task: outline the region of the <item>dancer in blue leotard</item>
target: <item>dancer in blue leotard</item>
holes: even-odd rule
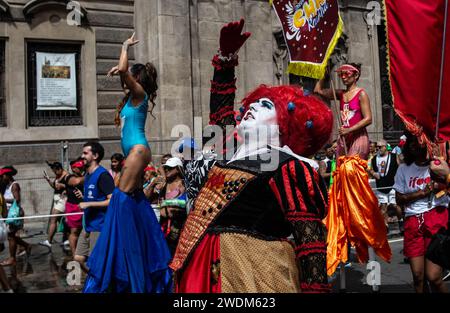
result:
[[[124,99],[118,107],[116,117],[116,125],[120,125],[122,130],[121,144],[126,160],[121,173],[119,185],[114,191],[107,212],[101,234],[87,264],[90,270],[84,286],[84,292],[89,293],[112,292],[135,292],[139,293],[156,292],[168,292],[171,288],[171,273],[168,266],[171,256],[155,214],[145,196],[142,190],[142,181],[144,169],[151,160],[151,151],[145,135],[145,125],[148,109],[148,102],[151,102],[153,109],[156,96],[157,85],[156,81],[157,75],[156,70],[151,63],[133,65],[129,70],[128,65],[128,48],[138,43],[132,35],[123,45],[119,65],[111,69],[108,76],[119,74],[126,94]]]

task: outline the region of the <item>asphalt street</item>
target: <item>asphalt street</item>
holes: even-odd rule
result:
[[[16,267],[4,267],[13,288],[17,293],[75,293],[81,291],[84,273],[81,277],[79,286],[67,280],[68,274],[67,264],[71,261],[71,257],[60,244],[62,239],[60,234],[56,235],[51,254],[48,248],[38,245],[39,241],[45,240],[46,236],[42,227],[28,227],[23,237],[28,242],[33,244],[32,252],[30,258],[19,257]],[[374,259],[380,263],[381,283],[379,287],[379,293],[414,293],[409,263],[405,263],[402,251],[403,247],[403,238],[393,229],[389,240],[392,252],[392,261],[388,264],[377,257]],[[366,269],[367,264],[359,264],[355,262],[356,258],[352,248],[351,259],[351,266],[345,269],[346,287],[343,291],[340,287],[339,269],[330,280],[333,286],[333,292],[338,293],[344,291],[348,293],[370,293],[374,291],[373,287],[367,284],[367,275],[370,271]],[[6,248],[0,255],[0,260],[9,256]],[[450,282],[447,278],[447,284],[450,289]]]

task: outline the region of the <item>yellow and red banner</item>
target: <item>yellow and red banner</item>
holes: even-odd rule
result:
[[[435,132],[437,121],[438,101],[441,69],[443,57],[442,52],[444,37],[444,28],[447,29],[445,48],[445,56],[444,73],[441,97],[441,109],[439,119],[439,131],[438,135],[439,141],[450,141],[450,23],[445,24],[445,5],[447,0],[434,0],[430,1],[416,0],[384,0],[387,25],[387,32],[389,48],[388,57],[390,80],[395,111],[401,117],[408,129],[423,141],[429,143],[435,140]],[[449,8],[447,12],[450,19]]]
[[[339,14],[338,0],[270,0],[271,3],[282,25],[283,33],[288,49],[290,62],[288,68],[288,72],[296,75],[309,77],[319,79],[324,76],[328,60],[332,53],[343,30],[343,22]]]

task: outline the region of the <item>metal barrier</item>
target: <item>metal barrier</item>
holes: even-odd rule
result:
[[[21,190],[21,206],[25,212],[25,216],[33,216],[47,214],[51,212],[53,201],[53,195],[54,191],[43,177],[19,177],[15,180],[19,183]],[[31,220],[26,223],[40,223],[43,229],[46,229],[48,221],[47,219],[41,219],[39,220]]]

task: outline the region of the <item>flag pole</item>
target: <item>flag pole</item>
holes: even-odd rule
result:
[[[439,91],[438,96],[437,117],[436,128],[435,133],[435,137],[436,141],[438,140],[440,121],[440,116],[442,97],[442,92],[444,76],[445,56],[446,37],[447,33],[448,8],[448,0],[445,0],[445,9],[443,40],[442,51],[441,66],[440,70]]]
[[[337,114],[338,125],[338,129],[340,129],[342,126],[341,118],[340,113],[340,109],[338,105],[338,99],[337,101],[336,91],[331,73],[331,66],[329,65],[330,78],[331,88],[333,93],[335,110]],[[339,136],[342,140],[342,141],[344,148],[345,155],[349,154],[348,153],[347,148],[346,141],[344,136],[339,135]]]
[[[331,74],[331,66],[329,63],[330,82],[334,100],[334,107],[337,115],[338,125],[338,129],[342,128],[342,124],[340,112],[340,108],[339,108],[336,94],[336,90],[334,84],[333,78]],[[339,276],[340,280],[339,289],[341,293],[346,293],[346,282],[345,263],[341,262],[340,265],[340,272]],[[342,145],[343,143],[345,155],[349,154],[348,153],[347,148],[345,138],[346,137],[338,135],[342,140]]]

